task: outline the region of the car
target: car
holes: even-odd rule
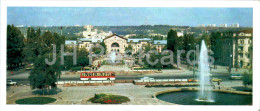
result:
[[[231,80],[236,79],[242,79],[243,75],[242,77],[242,74],[231,74],[230,77]]]
[[[216,78],[212,78],[211,81],[214,82],[221,82],[222,80],[223,79]]]
[[[154,78],[146,77],[144,77],[139,79],[143,80],[154,80]]]
[[[188,82],[198,82],[199,80],[191,78],[192,79],[188,79]]]
[[[16,82],[14,82],[11,80],[7,80],[7,85],[16,85]]]

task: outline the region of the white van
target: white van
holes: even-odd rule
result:
[[[242,74],[231,74],[230,77],[231,80],[236,79],[242,79]]]

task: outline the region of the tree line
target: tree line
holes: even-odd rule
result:
[[[18,68],[23,68],[28,65],[32,65],[33,67],[31,70],[29,78],[31,87],[33,89],[43,89],[43,95],[47,88],[47,92],[51,88],[57,88],[55,83],[60,76],[62,70],[67,70],[77,66],[84,67],[89,64],[88,53],[84,48],[77,48],[77,64],[75,65],[72,64],[72,56],[64,56],[64,65],[61,65],[60,59],[61,57],[61,45],[65,43],[65,36],[62,36],[55,32],[46,31],[42,33],[40,28],[36,29],[28,27],[27,31],[27,35],[23,35],[19,29],[13,25],[8,25],[7,28],[7,70],[14,70]],[[45,63],[45,59],[48,59],[48,61],[52,61],[53,55],[53,46],[56,45],[56,61],[54,65],[49,65]],[[64,52],[73,52],[71,47],[65,47]]]

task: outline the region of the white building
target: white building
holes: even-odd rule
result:
[[[227,27],[227,24],[219,24],[219,27]]]
[[[184,35],[183,31],[179,32],[177,32],[177,36],[179,37],[183,37]]]
[[[205,27],[205,24],[199,24],[198,27]]]
[[[208,27],[216,27],[216,24],[208,24]]]
[[[86,31],[83,31],[83,36],[88,39],[103,39],[108,36],[112,35],[112,32],[110,31],[107,33],[103,31],[102,30],[99,34],[97,30],[98,29],[93,29],[93,26],[91,25],[85,25],[84,28],[86,28]]]
[[[239,24],[237,23],[233,24],[231,24],[230,27],[239,27]]]

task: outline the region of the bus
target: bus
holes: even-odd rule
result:
[[[115,80],[115,72],[111,71],[88,71],[86,72],[81,72],[80,79],[81,80]]]

